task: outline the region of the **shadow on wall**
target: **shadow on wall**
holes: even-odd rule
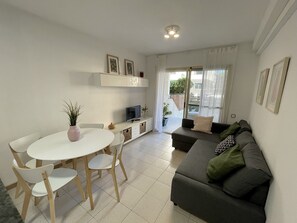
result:
[[[69,74],[69,78],[70,82],[72,85],[81,86],[99,86],[100,81],[99,76],[100,75],[93,74],[89,72],[79,71],[71,71]]]
[[[123,109],[115,110],[112,112],[112,119],[114,119],[109,122],[117,123],[126,121],[126,112],[124,107]]]

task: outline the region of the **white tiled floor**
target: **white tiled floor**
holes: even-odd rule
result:
[[[56,198],[56,222],[68,222],[73,223],[77,222],[104,223],[187,223],[203,223],[203,221],[174,205],[170,200],[171,182],[176,169],[187,153],[171,148],[171,135],[165,134],[150,133],[124,146],[123,155],[123,160],[128,176],[128,181],[125,181],[121,169],[117,166],[117,176],[121,200],[120,203],[117,203],[113,183],[111,175],[103,172],[101,179],[94,171],[92,185],[95,206],[94,210],[90,210],[89,200],[83,203],[80,196],[73,182],[59,191],[60,196]],[[43,198],[37,207],[31,201],[28,212],[26,222],[50,222],[49,210],[49,206],[46,198]],[[19,211],[21,211],[23,199],[23,194],[18,198],[14,200],[15,189],[8,191]],[[84,187],[85,185],[85,175],[82,163],[78,163],[78,170]]]

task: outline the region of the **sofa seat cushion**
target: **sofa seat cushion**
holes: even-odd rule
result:
[[[219,135],[218,133],[209,134],[201,132],[192,131],[188,128],[180,127],[172,133],[172,139],[175,140],[181,141],[194,144],[198,138],[199,139],[204,140],[212,142],[219,143],[220,142]]]
[[[207,168],[209,160],[217,156],[215,155],[214,151],[215,149],[217,144],[215,143],[202,140],[197,140],[190,150],[185,158],[175,172],[205,184],[212,186],[212,187],[221,188],[220,184],[216,183],[210,183],[207,174]]]

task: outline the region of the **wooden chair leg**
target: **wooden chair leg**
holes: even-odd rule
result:
[[[19,197],[20,193],[21,187],[20,183],[17,181],[16,190],[15,195],[15,199]]]
[[[128,178],[123,164],[121,159],[119,159],[120,165],[126,180],[128,180]]]
[[[102,177],[102,170],[98,170],[99,179],[100,178]]]
[[[72,160],[73,165],[73,169],[77,170],[77,159],[76,158]]]
[[[52,196],[50,199],[49,197],[50,211],[51,223],[55,223],[55,208],[54,199]]]
[[[85,201],[86,199],[85,198],[85,194],[83,190],[81,182],[79,176],[76,176],[74,179],[77,187],[82,197],[82,200]]]
[[[28,208],[31,196],[31,193],[29,192],[25,192],[24,203],[23,202],[22,212],[21,216],[23,220],[25,220],[27,213]]]
[[[117,181],[115,171],[115,169],[111,169],[110,173],[111,173],[112,176],[115,189],[115,192],[117,197],[117,201],[120,202],[120,198],[119,194]]]
[[[40,200],[40,198],[39,197],[35,197],[34,200],[34,205],[37,206],[39,204]]]
[[[86,197],[88,197],[90,201],[91,210],[95,209],[94,208],[94,205],[92,193],[91,176],[91,172],[88,166],[88,158],[86,155],[84,158],[85,167],[86,175],[87,191]]]
[[[66,162],[67,161],[63,160],[60,162],[62,163],[62,167],[66,167]]]

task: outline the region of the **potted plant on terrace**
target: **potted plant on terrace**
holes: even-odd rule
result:
[[[65,101],[64,108],[64,112],[68,115],[69,121],[69,129],[67,133],[69,140],[72,142],[78,141],[80,138],[80,130],[78,126],[77,127],[77,122],[78,116],[81,114],[80,109],[81,111],[81,106],[76,103],[74,105],[70,100],[69,103]]]
[[[172,113],[169,109],[169,103],[163,103],[163,116],[162,125],[163,127],[166,126],[166,125],[168,121],[168,117],[165,116],[173,114]]]

